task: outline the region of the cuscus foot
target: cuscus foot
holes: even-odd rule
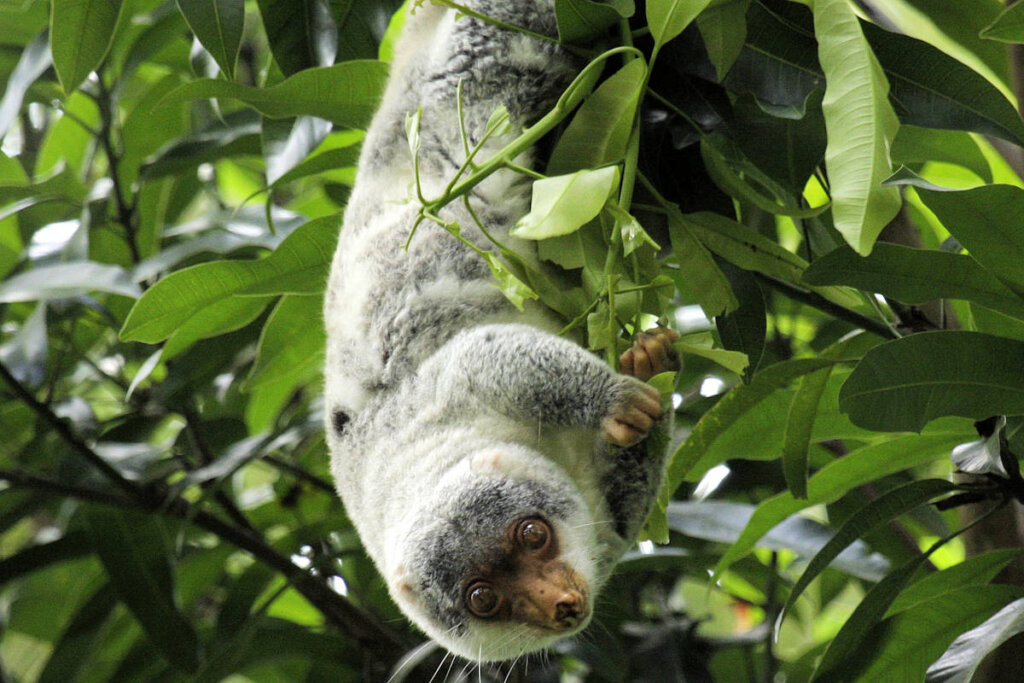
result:
[[[673,341],[679,338],[679,334],[675,331],[668,328],[658,327],[638,334],[632,347],[620,356],[620,366],[622,374],[632,376],[645,381],[662,372],[678,370],[680,366],[679,355],[671,345]]]
[[[620,397],[602,419],[601,424],[605,440],[617,446],[626,447],[636,444],[644,438],[662,416],[663,412],[660,402],[660,395],[656,389],[633,378],[623,376],[619,378],[620,382]]]
[[[605,440],[615,445],[625,447],[633,445],[641,441],[661,418],[663,413],[658,392],[652,387],[642,383],[655,375],[680,368],[679,356],[670,343],[680,336],[674,330],[659,327],[637,335],[634,345],[620,357],[621,373],[635,379],[622,378],[625,382],[623,397],[601,421]]]

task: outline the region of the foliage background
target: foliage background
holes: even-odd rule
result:
[[[1023,628],[1016,504],[1024,489],[1016,459],[1024,450],[1024,196],[1020,155],[1024,127],[1016,108],[1024,9],[990,0],[815,1],[755,0],[556,0],[561,40],[594,63],[583,82],[520,141],[541,139],[558,191],[549,207],[523,224],[547,260],[566,269],[537,271],[491,257],[500,284],[511,297],[538,296],[586,334],[589,347],[613,360],[634,331],[660,318],[681,331],[685,368],[674,380],[669,483],[646,532],[666,545],[643,544],[622,563],[587,635],[549,655],[510,667],[466,667],[421,644],[391,604],[328,482],[320,400],[321,294],[365,126],[386,76],[398,2],[368,0],[51,0],[0,4],[0,137],[0,681],[247,681],[451,679],[640,681],[922,680],[967,680],[987,653]],[[997,652],[978,676],[1009,681]],[[593,213],[572,223],[565,208],[583,204]],[[427,209],[459,198],[458,186]]]

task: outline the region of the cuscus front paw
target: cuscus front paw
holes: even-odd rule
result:
[[[657,327],[637,335],[632,347],[620,356],[620,366],[622,374],[629,375],[645,381],[662,372],[672,371],[680,368],[679,355],[671,345],[673,341],[679,338],[679,334],[675,331],[665,327]]]
[[[631,378],[621,377],[623,384],[622,397],[602,419],[601,423],[604,439],[615,445],[623,447],[634,445],[643,439],[663,415],[658,391],[650,386]]]

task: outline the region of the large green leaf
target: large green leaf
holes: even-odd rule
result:
[[[669,214],[669,230],[672,247],[680,268],[670,272],[677,284],[678,289],[687,295],[689,299],[699,303],[706,316],[710,318],[728,313],[737,309],[739,304],[727,279],[708,250],[698,238],[692,225],[674,206]]]
[[[87,516],[89,530],[95,550],[101,559],[115,591],[142,626],[150,641],[172,666],[184,672],[195,672],[199,666],[199,642],[195,631],[176,605],[173,577],[168,551],[170,546],[160,519],[154,515],[102,507],[89,508]]]
[[[890,490],[873,500],[850,516],[828,542],[811,560],[792,589],[783,609],[783,613],[788,613],[804,589],[851,543],[866,536],[882,525],[898,517],[908,511],[954,489],[954,484],[944,480],[930,479],[908,483]]]
[[[936,215],[942,223],[979,263],[1019,295],[1024,297],[1024,234],[1018,218],[1024,214],[1024,190],[1014,186],[997,184],[958,191],[944,191],[918,186],[916,190],[921,199]]]
[[[832,502],[856,487],[890,474],[933,461],[947,455],[955,445],[971,438],[970,432],[966,430],[959,434],[905,435],[857,449],[823,467],[808,480],[808,498],[800,501],[788,492],[780,493],[766,500],[759,505],[743,533],[716,565],[714,572],[718,576],[737,560],[751,551],[758,539],[789,516],[812,505]]]
[[[251,261],[221,261],[197,265],[171,274],[149,289],[130,312],[121,331],[122,339],[155,343],[167,338],[190,319],[222,301],[226,296],[261,297],[279,294],[316,294],[322,292],[337,236],[338,218],[331,216],[311,221],[291,234],[267,258]]]
[[[115,594],[109,583],[94,593],[76,613],[62,633],[38,678],[39,683],[63,683],[76,679],[95,651],[101,636],[103,624],[108,620],[117,602]]]
[[[877,626],[867,638],[884,639],[881,648],[867,661],[858,653],[854,655],[864,667],[860,674],[860,681],[924,681],[926,667],[941,655],[959,634],[980,624],[1008,603],[1021,599],[1022,591],[1018,586],[968,586],[948,593],[889,618]]]
[[[828,137],[825,159],[829,177],[833,222],[848,243],[861,254],[869,254],[878,235],[899,210],[901,203],[899,191],[896,187],[883,187],[881,183],[892,174],[892,169],[888,151],[900,125],[887,98],[889,85],[863,34],[858,20],[847,0],[818,0],[814,5],[815,34],[818,39],[818,56],[828,84],[822,104]]]
[[[1024,631],[1024,599],[1018,598],[998,612],[979,626],[962,634],[952,643],[947,651],[927,669],[927,683],[969,683],[975,672],[988,654],[1012,637]]]
[[[684,215],[683,219],[702,243],[715,254],[743,269],[759,272],[790,282],[799,283],[807,264],[805,260],[762,235],[756,230],[724,216],[709,212],[699,212]]]
[[[992,172],[988,162],[974,139],[967,132],[928,128],[904,124],[898,132],[891,151],[894,165],[903,165],[918,164],[928,161],[938,161],[959,165],[973,172],[987,183],[992,183]]]
[[[806,358],[787,361],[766,367],[756,374],[750,383],[736,386],[702,417],[688,437],[673,454],[669,464],[663,493],[672,493],[686,477],[692,467],[700,460],[712,443],[743,415],[775,391],[785,387],[797,378],[834,363],[830,360]]]
[[[646,78],[646,65],[642,59],[633,59],[599,86],[582,105],[559,140],[552,154],[547,170],[548,175],[559,175],[587,168],[594,168],[621,161],[625,154],[638,104],[640,93]]]
[[[144,179],[151,180],[167,176],[194,172],[199,165],[237,156],[257,156],[261,153],[260,138],[261,125],[258,113],[245,109],[225,116],[207,128],[177,138],[146,160],[139,171]]]
[[[170,359],[190,347],[197,341],[219,335],[242,328],[257,318],[271,301],[272,296],[228,296],[212,303],[196,313],[178,327],[169,337],[163,349],[163,359]]]
[[[953,415],[979,420],[994,415],[1024,415],[1024,342],[970,331],[940,331],[915,334],[877,346],[866,354],[844,385],[840,394],[840,408],[857,425],[877,431],[920,431],[929,421],[938,417]]]
[[[88,75],[98,67],[110,48],[122,6],[121,0],[53,0],[50,28],[50,42],[56,71],[65,92],[69,93],[76,89]]]
[[[893,244],[879,243],[868,257],[861,257],[849,247],[843,246],[815,260],[804,273],[804,282],[814,285],[847,285],[891,297],[905,303],[916,304],[935,299],[946,298],[969,300],[1024,320],[1024,299],[1017,296],[983,268],[970,256],[941,251],[931,251],[911,248]]]
[[[395,20],[400,8],[408,9],[403,0],[325,0],[339,32],[336,41],[338,62],[358,59],[383,58],[379,48],[382,41],[386,40],[388,32],[396,26],[400,27],[404,21],[399,17]],[[286,6],[282,11],[293,5],[293,0],[283,0],[282,4]],[[321,36],[311,35],[308,40],[317,40]],[[325,46],[316,46],[316,50],[323,50]],[[331,46],[329,37],[326,46]]]
[[[933,46],[910,37],[888,32],[870,24],[863,24],[864,34],[885,70],[891,86],[890,97],[903,119],[916,125],[940,128],[968,130],[1004,138],[1019,145],[1024,144],[1024,123],[1014,107],[998,89],[978,73]]]
[[[986,584],[993,580],[1010,562],[1024,553],[1024,548],[994,550],[965,559],[961,562],[940,571],[928,573],[902,590],[899,595],[892,603],[886,616],[890,616],[946,593],[968,585]]]
[[[284,118],[305,115],[318,116],[343,126],[359,128],[366,126],[375,110],[387,77],[388,67],[385,63],[369,60],[356,60],[331,66],[304,70],[271,87],[261,88],[210,79],[204,79],[187,83],[169,94],[164,101],[171,102],[205,98],[236,99],[250,106],[269,118]]]
[[[1008,6],[993,22],[981,32],[981,37],[989,39],[1012,43],[1024,43],[1024,5],[1013,4]]]
[[[289,76],[308,68],[328,66],[334,62],[338,46],[338,30],[332,18],[326,0],[257,0],[269,44],[275,60],[283,73]],[[375,51],[360,56],[366,58],[375,57]]]
[[[646,10],[648,25],[655,42],[655,50],[677,36],[710,4],[710,0],[655,0],[647,3]]]
[[[245,20],[245,0],[175,0],[190,28],[203,46],[213,57],[230,81],[234,77],[235,64],[241,43]]]
[[[543,239],[570,234],[598,216],[606,202],[619,185],[620,173],[618,166],[607,166],[603,168],[582,170],[571,174],[544,178],[533,182],[531,209],[527,215],[520,218],[511,234],[522,239]]]
[[[719,81],[723,80],[738,57],[746,41],[747,29],[745,16],[748,10],[749,0],[741,0],[737,2],[729,2],[708,8],[697,17],[697,24],[710,60],[714,64]]]
[[[256,361],[249,375],[248,384],[254,388],[265,383],[278,381],[284,377],[293,375],[321,362],[325,341],[322,320],[323,297],[318,296],[283,296],[265,323],[260,339]],[[297,329],[305,330],[301,336],[294,333]]]
[[[604,3],[593,0],[555,0],[554,5],[559,37],[562,42],[586,44],[603,35],[613,26],[618,24],[625,18],[632,16],[635,10],[633,0],[614,0]]]

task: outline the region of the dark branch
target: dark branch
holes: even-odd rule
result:
[[[753,272],[757,279],[788,297],[839,318],[867,331],[888,339],[898,339],[898,335],[884,323],[834,303],[812,291],[802,289],[779,279],[761,273]]]
[[[65,441],[74,451],[97,469],[117,487],[132,497],[137,497],[141,494],[139,487],[127,479],[115,468],[91,448],[76,434],[72,431],[66,421],[57,416],[49,406],[41,402],[25,387],[17,379],[4,364],[0,361],[0,376],[19,399],[25,403]]]

